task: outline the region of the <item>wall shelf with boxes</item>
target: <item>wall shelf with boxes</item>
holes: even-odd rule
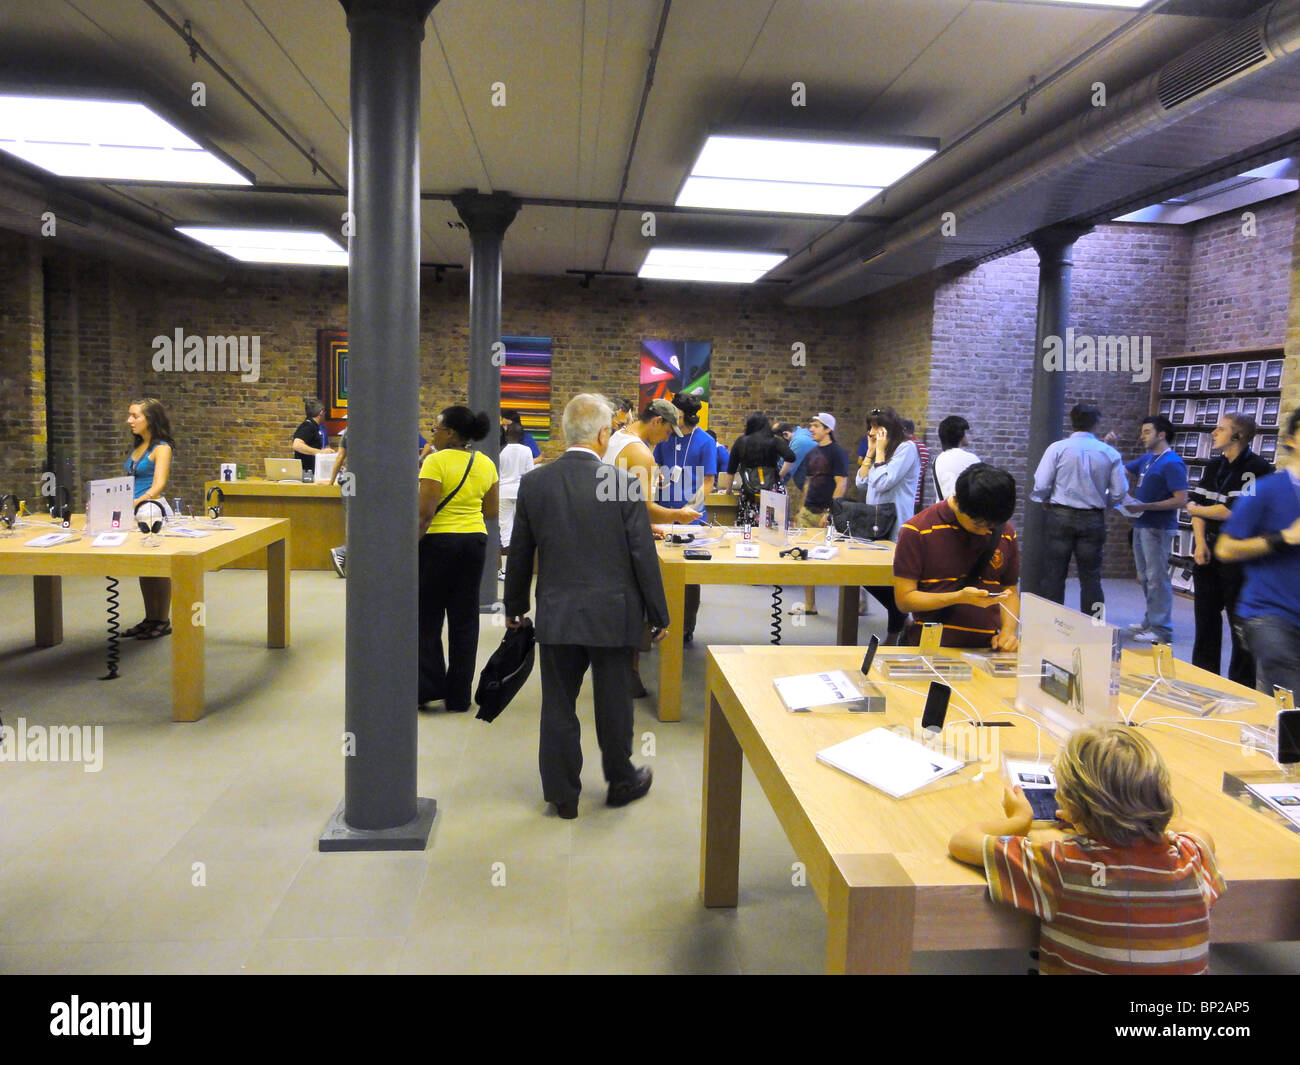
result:
[[[1269,462],[1276,462],[1283,365],[1283,349],[1272,348],[1157,357],[1152,382],[1150,409],[1169,418],[1175,429],[1171,447],[1187,462],[1189,487],[1194,488],[1200,483],[1208,461],[1213,457],[1211,432],[1221,417],[1237,412],[1252,415],[1259,429],[1251,448]],[[1190,515],[1181,508],[1169,566],[1174,590],[1191,594],[1194,542]]]

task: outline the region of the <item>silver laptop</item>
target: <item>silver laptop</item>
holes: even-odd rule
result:
[[[278,459],[266,458],[265,463],[265,475],[268,480],[281,481],[295,481],[301,484],[303,475],[302,463],[300,459]]]

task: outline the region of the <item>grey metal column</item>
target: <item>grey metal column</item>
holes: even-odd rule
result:
[[[1050,336],[1064,338],[1068,324],[1073,245],[1079,237],[1091,231],[1091,227],[1058,226],[1038,231],[1030,240],[1040,260],[1032,393],[1027,450],[1027,470],[1023,493],[1025,501],[1023,535],[1021,541],[1021,591],[1042,595],[1045,524],[1044,506],[1029,500],[1034,475],[1047,446],[1061,438],[1067,378],[1065,371],[1049,370],[1044,364],[1044,340]]]
[[[470,326],[468,360],[468,406],[475,411],[486,411],[492,426],[488,438],[479,445],[479,450],[499,465],[500,366],[493,359],[493,346],[501,339],[501,296],[502,250],[504,234],[519,210],[519,202],[507,193],[481,194],[467,189],[451,200],[471,237],[470,292]],[[498,599],[496,576],[500,542],[497,520],[488,522],[488,550],[480,587],[480,607],[487,611]]]
[[[418,582],[417,577],[417,471],[412,452],[418,435],[419,251],[419,72],[423,24],[436,0],[342,0],[351,37],[350,254],[349,277],[349,462],[355,493],[349,516],[346,634],[345,797],[319,840],[320,851],[424,849],[436,810],[434,801],[416,796]]]

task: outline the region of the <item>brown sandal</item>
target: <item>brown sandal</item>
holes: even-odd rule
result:
[[[169,621],[164,619],[160,621],[151,621],[147,629],[137,634],[135,638],[139,640],[153,640],[171,634],[172,627]]]

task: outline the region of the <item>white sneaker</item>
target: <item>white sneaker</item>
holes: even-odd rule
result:
[[[339,547],[330,549],[330,555],[333,566],[339,577],[346,579],[346,549]]]
[[[504,581],[506,576],[504,567],[498,571],[497,578],[498,581]]]
[[[1138,631],[1131,633],[1131,638],[1136,642],[1148,644],[1154,644],[1162,642],[1161,638],[1154,631],[1143,629]]]

